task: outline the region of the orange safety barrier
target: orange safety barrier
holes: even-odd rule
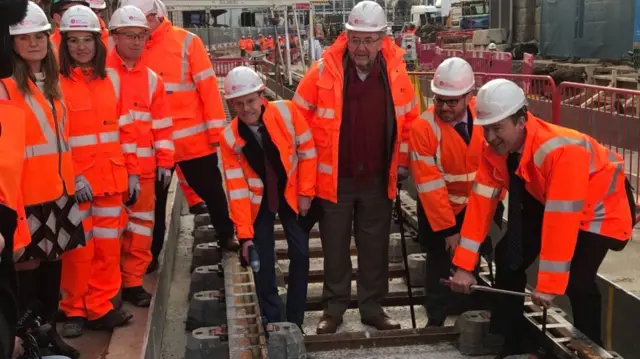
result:
[[[529,104],[529,108],[533,114],[547,121],[557,123],[557,115],[554,110],[553,100],[556,89],[555,81],[549,76],[539,75],[505,74],[489,73],[491,74],[485,74],[484,79],[485,83],[493,79],[502,78],[512,81],[519,85],[524,91],[527,97]]]
[[[212,60],[213,69],[217,77],[224,77],[234,68],[238,66],[247,66],[251,62],[245,58],[216,58]]]
[[[640,200],[640,196],[637,190],[640,186],[640,91],[568,82],[563,82],[558,87],[554,97],[556,117],[560,125],[575,129],[591,136],[606,146],[620,154],[624,159],[626,176],[636,190],[635,194],[636,204]],[[636,211],[640,210],[640,206],[636,205]],[[636,216],[640,221],[640,215]]]

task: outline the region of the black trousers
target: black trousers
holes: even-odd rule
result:
[[[601,295],[596,284],[596,277],[598,270],[608,251],[611,239],[592,233],[580,231],[578,237],[574,255],[571,264],[569,281],[566,292],[571,304],[574,320],[574,326],[598,344],[602,345],[601,334]],[[540,253],[541,241],[541,222],[533,224],[531,220],[525,220],[523,224],[524,236],[523,241],[523,266],[514,271],[510,268],[507,256],[508,244],[506,240],[501,241],[495,248],[496,267],[495,287],[515,291],[524,291],[527,283],[526,269],[533,263]],[[503,335],[510,346],[519,347],[524,343],[521,335],[525,330],[526,321],[523,315],[524,298],[504,295],[496,295],[492,301],[490,332]]]
[[[45,322],[51,321],[58,310],[58,305],[60,298],[61,266],[61,260],[53,261],[42,261],[36,269],[17,272],[18,284],[18,301],[19,313],[25,313],[30,307],[36,309],[36,311]],[[42,306],[38,307],[32,307],[37,301]]]
[[[215,229],[217,239],[226,239],[234,236],[234,226],[229,216],[229,213],[226,196],[223,188],[222,177],[218,165],[218,155],[215,153],[209,155],[185,161],[178,162],[178,164],[188,184],[205,203],[210,214],[211,222]],[[154,258],[158,258],[163,246],[165,231],[166,205],[168,188],[164,188],[159,182],[156,182],[155,222],[154,226],[152,246],[151,251]]]

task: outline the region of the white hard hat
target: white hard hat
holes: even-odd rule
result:
[[[160,17],[166,17],[167,15],[167,10],[165,4],[160,0],[155,0],[157,8],[157,12],[156,15]]]
[[[101,32],[101,28],[99,20],[96,14],[88,7],[81,5],[76,5],[69,8],[63,15],[60,22],[59,32],[76,31]]]
[[[431,82],[431,91],[435,94],[443,96],[461,96],[471,91],[475,84],[475,77],[471,65],[463,59],[458,57],[452,57],[443,61],[436,69],[433,80]]]
[[[492,42],[493,43],[491,43],[487,46],[487,50],[497,50],[497,48],[496,44]]]
[[[476,98],[476,104],[477,118],[473,123],[482,126],[489,125],[500,121],[516,113],[523,107],[527,105],[527,100],[523,90],[513,82],[505,79],[495,79],[488,82],[481,87]]]
[[[134,6],[130,5],[126,5],[119,8],[112,14],[109,24],[109,30],[112,30],[124,27],[139,27],[149,29],[146,18],[145,14],[138,8]]]
[[[351,31],[366,32],[378,32],[385,31],[387,27],[387,22],[385,13],[381,6],[376,2],[368,0],[364,0],[356,4],[350,12],[348,17],[348,21],[345,25],[346,29]]]
[[[252,68],[244,66],[238,66],[231,70],[224,79],[224,85],[225,97],[227,100],[239,97],[263,90],[265,86],[261,78]]]
[[[88,0],[89,5],[91,9],[101,10],[106,8],[106,4],[105,0]]]
[[[120,7],[129,5],[134,6],[141,10],[145,16],[151,14],[157,14],[159,10],[158,7],[157,0],[121,0]]]
[[[50,30],[51,26],[44,11],[35,3],[29,0],[26,15],[22,21],[17,24],[10,27],[10,35],[21,35],[41,32]]]

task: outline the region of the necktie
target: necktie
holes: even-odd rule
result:
[[[523,253],[522,244],[523,240],[522,221],[522,202],[525,188],[523,179],[515,174],[519,164],[520,158],[520,153],[510,153],[507,159],[507,166],[510,178],[509,189],[508,218],[508,224],[506,236],[508,241],[507,244],[508,262],[511,269],[516,270],[523,265]]]
[[[265,189],[268,205],[269,210],[273,213],[277,213],[279,205],[278,186],[278,179],[274,169],[271,165],[268,158],[266,148],[267,150],[267,144],[269,137],[265,126],[259,126],[259,132],[261,135],[261,140],[263,147],[265,170]]]
[[[467,145],[470,143],[470,137],[467,128],[467,123],[463,122],[458,122],[454,127],[454,128],[460,135]]]

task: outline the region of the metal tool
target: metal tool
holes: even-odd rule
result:
[[[406,246],[406,242],[404,226],[404,220],[402,212],[401,199],[401,192],[402,184],[398,182],[397,187],[397,194],[395,202],[396,222],[400,228],[401,242],[402,252],[404,263],[404,268],[410,305],[410,311],[412,323],[412,327],[416,329],[416,323],[412,290],[411,286],[410,273],[408,263],[408,256]]]
[[[539,346],[537,354],[539,358],[546,358],[547,356],[547,351],[545,347],[546,340],[547,320],[547,308],[543,307],[542,315],[541,332],[540,346]]]
[[[523,297],[527,297],[531,296],[531,293],[511,291],[509,290],[499,289],[487,286],[477,285],[470,285],[470,289],[474,290],[487,292],[507,295],[511,295]],[[440,283],[447,286],[451,286],[451,281],[446,279],[440,279]]]

